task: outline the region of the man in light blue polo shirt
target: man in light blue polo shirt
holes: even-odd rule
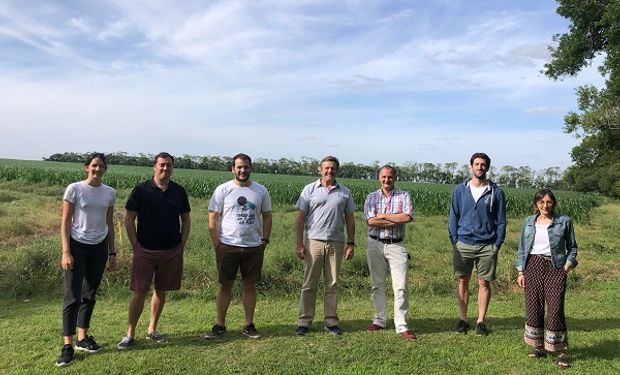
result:
[[[354,253],[355,224],[354,217],[355,205],[350,191],[345,187],[337,183],[336,178],[339,166],[339,160],[331,155],[321,160],[320,169],[321,179],[305,186],[296,204],[298,211],[296,221],[296,248],[297,256],[304,261],[304,279],[301,291],[297,335],[303,336],[307,334],[314,319],[317,287],[322,272],[325,284],[324,299],[324,314],[325,330],[335,335],[342,335],[337,314],[338,288],[338,280],[343,257],[348,260],[352,258]],[[346,224],[347,234],[347,243],[345,248],[344,228]]]

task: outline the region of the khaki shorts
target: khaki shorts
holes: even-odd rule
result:
[[[244,281],[256,283],[260,280],[263,262],[265,245],[261,245],[254,247],[238,247],[220,243],[216,249],[216,257],[218,272],[218,278],[220,283],[235,280],[237,272],[240,269],[243,282]]]
[[[469,245],[458,241],[453,249],[453,267],[455,276],[459,277],[471,275],[475,264],[478,278],[488,281],[492,281],[496,279],[497,256],[497,252],[494,244],[478,245]]]

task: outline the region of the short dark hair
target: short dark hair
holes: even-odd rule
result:
[[[154,156],[153,161],[153,165],[155,165],[157,164],[157,160],[160,158],[170,159],[172,163],[173,167],[174,165],[174,157],[170,154],[166,152],[161,152]]]
[[[239,159],[243,160],[241,161],[247,161],[249,164],[251,168],[252,164],[252,161],[251,157],[243,153],[239,153],[232,157],[231,168],[234,168],[236,160]]]
[[[487,164],[487,168],[490,167],[491,163],[491,160],[489,156],[485,153],[477,152],[472,155],[470,159],[470,166],[473,166],[473,163],[475,159],[480,158],[485,160]]]
[[[378,177],[383,169],[388,169],[392,171],[393,171],[395,177],[397,177],[397,170],[394,166],[387,164],[379,168],[378,172],[377,173]]]
[[[97,152],[94,152],[87,155],[84,162],[84,166],[89,166],[92,161],[96,158],[100,158],[104,165],[104,169],[107,170],[107,165],[108,163],[105,154]]]
[[[552,200],[553,204],[551,211],[553,214],[555,211],[556,205],[557,203],[556,198],[554,194],[551,190],[544,188],[536,192],[533,199],[533,204],[535,212],[538,212],[537,203],[538,202],[545,198],[544,197],[548,195],[551,200]]]
[[[339,161],[336,157],[332,156],[327,156],[323,158],[320,163],[320,165],[321,167],[324,162],[334,162],[336,165],[336,169],[339,169]]]

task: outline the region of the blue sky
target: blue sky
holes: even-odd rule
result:
[[[549,56],[547,49],[553,34],[567,31],[568,22],[555,13],[555,1],[449,0],[403,1],[368,0],[224,1],[120,0],[98,1],[5,1],[0,4],[0,158],[38,159],[56,152],[123,151],[133,154],[166,151],[179,155],[232,155],[242,151],[256,158],[290,158],[336,156],[344,162],[467,162],[472,152],[487,151],[495,165],[530,166],[536,169],[570,165],[570,150],[579,141],[562,131],[565,112],[577,109],[574,88],[583,83],[602,84],[602,77],[591,67],[577,77],[555,82],[539,73]]]

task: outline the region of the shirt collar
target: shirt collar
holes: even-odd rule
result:
[[[321,181],[320,177],[317,181],[315,186],[318,187],[327,187],[321,183]],[[339,187],[339,184],[336,180],[336,182],[333,186],[332,190],[335,189]]]

